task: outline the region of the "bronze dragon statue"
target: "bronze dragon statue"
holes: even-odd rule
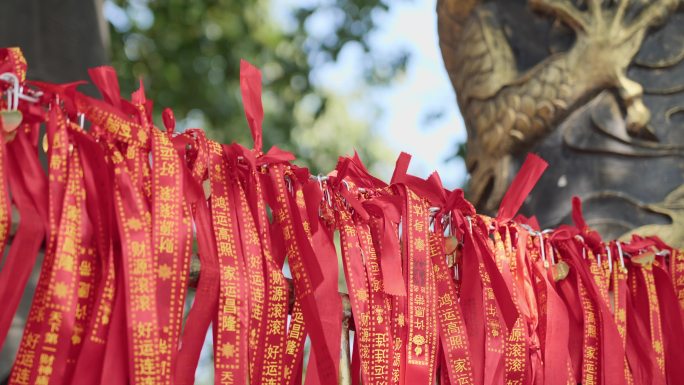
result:
[[[679,223],[679,234],[670,228],[670,241],[684,248],[684,228],[679,219],[684,208],[683,171],[684,139],[682,123],[684,96],[684,16],[680,0],[438,0],[437,10],[441,51],[468,131],[466,165],[471,175],[467,191],[471,200],[484,212],[494,212],[524,154],[529,151],[540,152],[552,165],[527,203],[528,212],[537,214],[543,226],[554,226],[569,219],[569,202],[572,195],[581,195],[594,212],[593,225],[608,236],[618,236],[645,225],[651,233]]]

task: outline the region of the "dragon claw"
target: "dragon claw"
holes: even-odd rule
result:
[[[570,0],[529,0],[528,4],[534,10],[545,13],[553,14],[557,16],[563,21],[572,27],[581,30],[587,30],[589,21],[584,13]]]
[[[577,30],[587,32],[591,30],[603,33],[608,25],[613,33],[618,30],[628,31],[627,35],[632,35],[658,24],[677,8],[682,0],[663,0],[647,1],[646,5],[633,21],[625,24],[625,16],[630,7],[643,4],[643,0],[585,0],[581,1],[565,0],[528,0],[530,7],[535,10],[555,15],[560,19]],[[580,8],[580,4],[586,4],[587,10]]]
[[[640,12],[640,14],[628,25],[626,27],[628,34],[635,34],[662,23],[663,20],[680,5],[680,0],[658,0],[652,2]]]
[[[627,132],[633,137],[653,141],[658,141],[657,137],[648,124],[651,115],[649,109],[646,107],[641,99],[636,99],[631,105],[627,106],[626,121]]]
[[[590,83],[617,88],[626,111],[627,130],[631,136],[654,141],[655,136],[648,127],[650,112],[643,102],[641,85],[627,78],[625,74],[627,68],[638,51],[648,29],[656,25],[667,17],[670,12],[675,11],[681,0],[529,0],[529,4],[533,9],[552,14],[575,30],[579,43],[573,49],[572,55],[576,63],[584,63],[587,58],[592,58],[593,66]],[[627,20],[626,15],[639,8],[639,12],[633,19]]]
[[[643,102],[643,87],[638,83],[628,78],[623,74],[619,74],[617,80],[617,87],[619,95],[626,109],[626,116],[625,118],[627,131],[630,136],[647,140],[653,140],[657,141],[657,137],[648,126],[651,116],[650,112]]]

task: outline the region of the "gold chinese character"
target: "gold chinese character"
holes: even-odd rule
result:
[[[85,282],[79,282],[78,293],[78,297],[81,298],[88,298],[90,291],[90,284]]]
[[[443,294],[445,295],[439,296],[438,301],[438,306],[442,307],[443,306],[452,306],[453,304],[452,300],[451,295],[447,294]]]
[[[175,248],[174,240],[175,239],[166,237],[162,237],[159,242],[158,249],[159,247],[159,252],[164,253],[172,254],[173,253]]]
[[[28,368],[19,368],[13,373],[12,382],[17,384],[20,385],[27,385],[29,384],[30,376],[30,372]]]
[[[132,307],[134,311],[147,311],[151,310],[152,306],[152,300],[150,295],[144,294],[139,295],[132,297]]]
[[[292,340],[288,340],[286,346],[286,354],[291,355],[295,355],[297,350],[297,345],[296,341]]]
[[[172,236],[173,234],[173,222],[169,221],[161,221],[159,225],[159,234],[163,236]]]
[[[71,273],[74,269],[74,258],[73,253],[67,253],[66,251],[58,254],[57,259],[57,268]],[[64,246],[65,248],[67,244],[67,240],[65,240]],[[73,242],[68,243],[73,247]]]
[[[66,207],[66,218],[72,221],[76,221],[76,220],[80,219],[80,211],[78,207],[70,205]]]
[[[452,366],[454,369],[454,371],[460,373],[460,372],[464,372],[466,369],[466,360],[464,359],[456,359],[452,361]]]
[[[173,176],[176,172],[175,164],[171,162],[164,162],[159,165],[159,174],[162,176],[168,177],[169,176]]]
[[[141,258],[140,258],[133,260],[133,266],[132,273],[136,275],[142,275],[147,273],[148,269],[148,265],[146,260]]]
[[[44,342],[47,344],[56,345],[58,342],[58,334],[56,333],[50,332],[46,332],[44,336]]]
[[[592,324],[586,324],[585,327],[586,335],[590,337],[596,337],[597,330],[596,329],[596,325]]]
[[[145,243],[141,241],[132,241],[131,244],[131,253],[133,257],[143,257],[146,252],[146,250]],[[142,274],[147,270],[147,266],[144,266],[144,268],[142,272],[136,272],[134,267],[134,274]]]
[[[237,326],[237,320],[235,316],[230,314],[228,315],[222,315],[221,318],[221,324],[220,326],[222,331],[235,331]]]
[[[90,276],[92,273],[92,265],[90,261],[82,261],[79,266],[79,274],[82,276]]]
[[[148,322],[138,322],[134,324],[134,338],[141,340],[150,339],[153,328],[152,330],[152,324]]]
[[[166,201],[170,201],[174,200],[174,187],[172,186],[161,186],[159,190],[159,196],[158,194],[159,199]]]
[[[268,345],[266,349],[265,358],[268,360],[278,360],[282,352],[281,347],[277,345]]]

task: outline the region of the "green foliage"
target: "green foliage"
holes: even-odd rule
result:
[[[368,35],[375,27],[375,16],[387,9],[386,0],[341,0],[321,6],[295,9],[289,23],[275,23],[271,0],[211,0],[199,1],[177,0],[113,0],[125,20],[111,27],[112,63],[119,72],[123,91],[131,92],[141,76],[144,80],[148,96],[155,100],[157,114],[165,107],[172,107],[182,126],[199,126],[206,129],[211,137],[224,142],[236,141],[251,144],[241,102],[239,83],[239,60],[244,58],[262,69],[264,80],[264,144],[267,149],[273,144],[296,153],[303,163],[316,172],[326,172],[333,168],[339,151],[348,152],[356,146],[369,164],[383,156],[367,122],[352,119],[346,111],[347,100],[312,83],[310,79],[311,68],[335,61],[343,48],[350,43],[359,44],[364,50],[363,71],[370,84],[387,83],[406,63],[406,55],[401,53],[391,58],[376,58],[370,51]],[[313,36],[308,25],[324,11],[331,23],[328,34]]]

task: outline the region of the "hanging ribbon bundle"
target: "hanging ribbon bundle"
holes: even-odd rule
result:
[[[635,237],[629,242],[605,242],[583,222],[580,201],[573,201],[575,225],[541,232],[534,220],[515,215],[547,165],[531,154],[507,193],[495,218],[479,215],[459,190],[446,190],[436,173],[424,180],[407,174],[410,155],[401,154],[389,185],[371,175],[357,156],[340,158],[337,168],[327,176],[312,176],[307,169],[293,165],[294,156],[275,147],[264,154],[262,147],[261,75],[245,61],[241,66],[241,89],[255,148],[215,143],[196,128],[176,134],[172,111],[163,111],[164,132],[152,124],[152,103],[141,88],[128,100],[121,97],[115,72],[106,66],[89,71],[103,98],[95,99],[75,91],[78,83],[61,85],[25,81],[26,64],[18,49],[0,50],[1,119],[0,154],[0,241],[7,250],[0,272],[0,340],[3,344],[38,254],[44,253],[37,287],[9,379],[9,384],[192,384],[206,334],[211,331],[216,384],[434,384],[676,384],[684,375],[684,255],[656,238]],[[185,310],[191,255],[198,255],[201,266],[192,304]],[[338,253],[349,297],[338,294]],[[20,218],[17,230],[11,231],[13,211]],[[40,148],[47,154],[47,168],[39,160]],[[350,348],[347,326],[353,324],[354,336]],[[349,306],[353,319],[343,321],[345,307]],[[307,338],[311,347],[308,361],[304,359]]]

